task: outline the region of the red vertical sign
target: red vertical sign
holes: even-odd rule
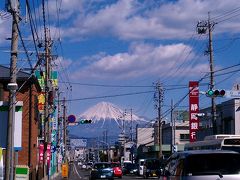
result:
[[[199,128],[199,120],[197,116],[196,116],[199,112],[199,85],[197,81],[190,81],[189,84],[189,128],[190,138],[190,142],[192,142],[196,141],[196,134]]]
[[[44,155],[44,145],[42,142],[39,146],[39,162],[40,164],[43,163]]]
[[[47,151],[46,149],[47,153],[46,151],[47,155],[47,161],[48,167],[50,167],[51,157],[51,145],[49,142],[47,145]]]

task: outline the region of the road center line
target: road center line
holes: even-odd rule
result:
[[[73,163],[74,167],[74,169],[80,179],[82,179],[82,178],[78,172],[76,167],[75,164],[76,163]]]

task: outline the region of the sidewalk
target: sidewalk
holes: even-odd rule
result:
[[[49,179],[52,180],[57,180],[62,179],[62,175],[60,170],[59,172],[57,172],[51,176],[50,177]],[[42,180],[48,180],[48,176],[44,176],[46,177],[42,178]]]

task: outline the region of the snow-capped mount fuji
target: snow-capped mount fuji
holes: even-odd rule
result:
[[[90,119],[94,121],[94,122],[101,121],[105,122],[105,121],[109,120],[113,120],[118,123],[119,120],[124,121],[136,121],[143,120],[145,119],[141,118],[134,114],[127,111],[123,111],[122,109],[115,105],[111,103],[107,102],[101,102],[86,110],[85,112],[78,116],[77,120],[84,119]]]
[[[123,126],[127,134],[131,125],[133,126],[133,129],[135,129],[136,124],[140,124],[146,122],[143,118],[139,117],[131,112],[128,108],[128,110],[123,110],[117,106],[111,103],[107,102],[101,102],[91,107],[77,117],[77,121],[80,121],[82,119],[90,119],[94,122],[90,124],[83,124],[73,127],[69,127],[70,133],[71,134],[76,135],[80,137],[102,137],[103,135],[103,131],[107,131],[108,132],[108,136],[114,136],[116,141],[118,136],[121,131],[123,131]]]

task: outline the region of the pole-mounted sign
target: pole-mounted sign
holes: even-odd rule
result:
[[[71,123],[75,123],[76,119],[77,118],[73,115],[69,115],[68,118],[68,122]]]

